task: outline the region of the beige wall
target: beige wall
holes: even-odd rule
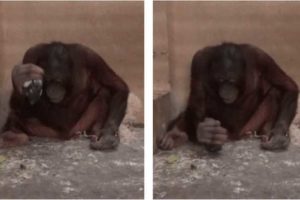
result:
[[[189,87],[190,65],[193,54],[199,49],[209,45],[219,44],[224,41],[231,41],[241,43],[251,43],[263,49],[270,54],[285,71],[300,84],[300,67],[299,69],[300,58],[299,54],[300,50],[300,2],[166,2],[155,2],[155,6],[160,6],[160,4],[167,4],[165,11],[167,18],[167,23],[163,21],[155,21],[154,28],[160,23],[167,24],[169,59],[168,60],[170,68],[171,96],[175,113],[179,112],[184,107],[189,91]]]
[[[154,86],[154,98],[164,93],[170,89],[169,79],[170,75],[169,74],[168,51],[168,42],[167,15],[166,11],[168,4],[165,2],[161,2],[159,3],[155,3],[153,7],[153,14],[154,20],[153,18],[154,28],[153,26],[154,38],[154,62],[153,60],[154,66],[154,75],[153,73],[154,78],[153,82]]]
[[[0,99],[1,106],[0,111],[1,117],[7,109],[6,102],[6,94],[10,91],[11,87],[10,73],[13,66],[21,61],[25,51],[31,46],[41,42],[49,42],[56,40],[70,43],[74,42],[86,45],[97,51],[107,62],[111,67],[115,71],[129,84],[131,90],[143,101],[143,69],[144,49],[143,2],[0,2],[0,70],[0,91],[2,96]]]
[[[1,24],[3,35],[1,42],[4,60],[1,60],[1,65],[8,68],[20,61],[26,49],[32,45],[37,43],[58,40],[66,42],[78,42],[89,46],[97,51],[111,66],[120,75],[128,82],[132,90],[141,98],[143,97],[143,2],[1,2]]]

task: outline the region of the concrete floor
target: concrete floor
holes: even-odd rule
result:
[[[292,135],[292,143],[287,151],[279,152],[270,152],[264,151],[259,148],[259,140],[252,139],[225,144],[221,153],[217,155],[213,155],[206,152],[202,147],[192,144],[186,145],[172,151],[159,151],[154,157],[154,198],[160,199],[189,198],[193,199],[202,198],[210,199],[227,198],[300,198],[300,177],[299,173],[300,163],[300,135],[299,126],[294,125],[291,127]]]
[[[52,198],[84,198],[88,199],[99,198],[129,198],[134,199],[143,198],[143,185],[144,167],[143,162],[144,158],[143,143],[143,129],[135,127],[125,127],[121,127],[121,143],[117,151],[107,152],[94,151],[89,149],[89,141],[84,138],[68,141],[56,141],[48,139],[33,138],[31,144],[22,147],[0,150],[0,198],[37,198],[41,199]]]

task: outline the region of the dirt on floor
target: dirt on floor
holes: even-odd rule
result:
[[[154,198],[159,199],[174,199],[178,198],[183,199],[187,198],[191,199],[206,198],[204,199],[231,198],[238,198],[236,199],[249,198],[257,199],[266,198],[275,198],[279,199],[284,198],[300,198],[300,177],[299,173],[300,163],[300,116],[299,111],[290,129],[291,135],[291,144],[287,151],[276,152],[264,151],[260,149],[260,141],[256,139],[249,139],[225,144],[221,152],[217,154],[207,153],[203,147],[190,143],[174,150],[170,151],[159,151],[154,157]]]
[[[89,148],[89,140],[86,138],[81,138],[68,141],[61,141],[48,139],[32,138],[30,144],[20,147],[0,150],[0,199],[5,198],[39,199],[56,198],[78,198],[82,199],[107,198],[105,199],[122,198],[139,199],[143,198],[144,190],[144,134],[143,125],[140,120],[135,117],[142,105],[140,101],[135,95],[131,94],[129,100],[129,104],[127,114],[120,128],[120,132],[121,142],[117,150],[109,152],[94,151]]]

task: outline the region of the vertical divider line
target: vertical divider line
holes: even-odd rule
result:
[[[144,196],[146,200],[150,200],[153,199],[153,0],[144,0],[144,86],[145,84],[144,91],[144,101],[145,123],[144,121],[145,126],[144,135],[145,133],[144,142]]]

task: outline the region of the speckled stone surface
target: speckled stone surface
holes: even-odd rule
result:
[[[215,199],[220,198],[300,198],[300,145],[299,140],[300,136],[298,127],[294,125],[291,127],[292,135],[292,143],[287,151],[279,152],[274,152],[264,151],[259,148],[260,140],[250,139],[236,142],[232,142],[225,144],[221,153],[215,155],[207,153],[203,147],[192,144],[188,144],[172,151],[159,151],[154,157],[154,197],[159,199],[164,198],[174,199],[175,198],[190,198],[194,199],[201,198],[211,198]]]
[[[89,148],[89,141],[85,138],[67,141],[61,141],[37,138],[33,138],[30,144],[22,147],[0,150],[0,198],[41,198],[39,199],[51,198],[128,198],[132,199],[143,198],[144,189],[143,184],[144,168],[143,129],[122,125],[121,130],[121,143],[117,151],[107,152],[94,151]]]

